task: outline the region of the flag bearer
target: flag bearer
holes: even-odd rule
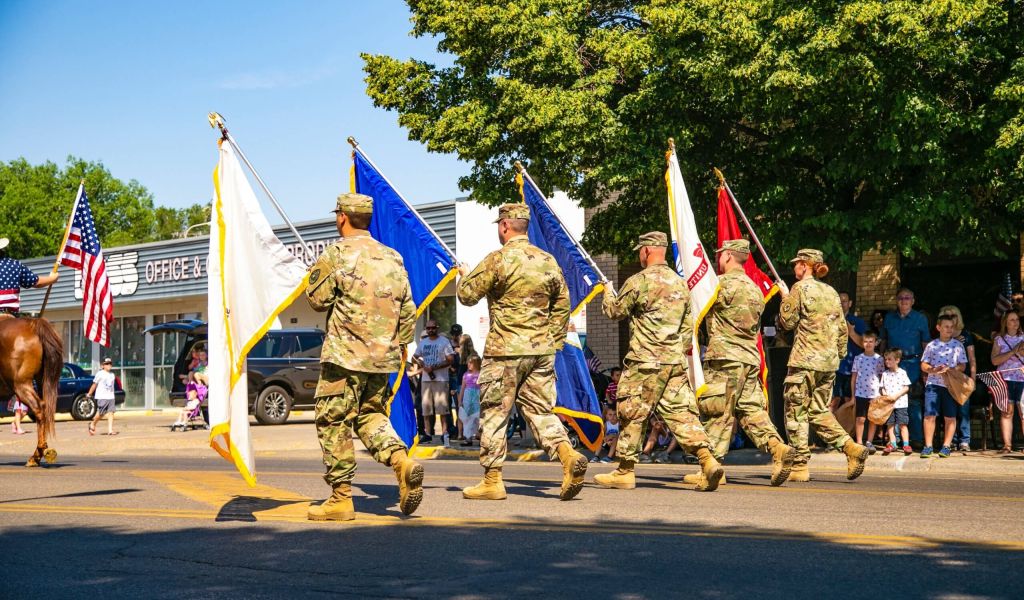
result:
[[[368,231],[373,209],[372,197],[359,194],[343,194],[338,197],[336,211],[337,227],[342,239],[327,248],[310,271],[306,296],[312,309],[327,312],[326,336],[321,355],[321,373],[316,390],[315,422],[326,468],[325,480],[333,489],[333,495],[321,505],[309,507],[308,518],[312,520],[351,520],[355,518],[351,487],[356,468],[352,428],[378,462],[392,466],[398,479],[401,512],[412,515],[422,500],[423,468],[407,456],[407,449],[391,426],[386,409],[389,392],[388,375],[399,370],[405,346],[413,340],[415,324],[415,308],[407,275],[400,254],[372,239]]]
[[[717,251],[719,271],[719,293],[705,320],[708,328],[709,344],[706,354],[707,389],[698,402],[715,457],[720,460],[727,454],[736,417],[746,433],[762,451],[770,453],[774,459],[770,485],[779,486],[787,480],[796,456],[795,450],[784,443],[764,407],[764,394],[760,379],[761,359],[757,341],[764,304],[764,296],[745,271],[744,266],[750,255],[750,244],[744,239],[727,240]],[[684,481],[703,486],[703,473],[685,476]]]
[[[8,257],[6,248],[9,244],[9,238],[0,238],[0,315],[9,315],[16,316],[20,311],[20,292],[22,288],[43,288],[57,281],[60,276],[55,272],[49,275],[41,276],[36,275],[18,260]]]
[[[616,451],[620,465],[612,473],[597,475],[594,482],[606,488],[631,489],[635,487],[634,469],[643,439],[643,431],[652,410],[662,417],[680,446],[698,457],[702,470],[703,482],[699,489],[709,491],[716,490],[725,472],[713,455],[708,437],[699,420],[696,399],[689,382],[686,363],[692,348],[693,328],[687,283],[665,262],[669,238],[662,231],[642,234],[636,247],[643,270],[626,280],[617,296],[609,290],[605,292],[602,307],[605,316],[614,320],[630,319],[631,338],[617,392],[620,427]]]
[[[810,424],[814,425],[818,437],[846,454],[848,463],[847,479],[856,479],[863,471],[868,452],[867,448],[854,442],[836,420],[828,408],[839,360],[847,353],[847,323],[837,292],[819,279],[829,273],[821,251],[814,249],[801,249],[792,261],[797,282],[783,299],[778,322],[784,329],[796,331],[788,364],[789,370],[784,382],[784,395],[786,406],[786,424],[789,441],[798,452],[788,481],[809,481],[808,463],[810,456],[808,437]]]
[[[561,421],[553,414],[556,398],[554,354],[564,346],[570,313],[568,289],[555,258],[529,243],[527,233],[530,214],[528,205],[519,203],[500,206],[498,221],[498,237],[504,247],[491,253],[470,273],[466,265],[459,265],[461,277],[457,289],[458,300],[469,307],[487,297],[490,321],[478,383],[481,389],[481,439],[480,461],[486,472],[480,484],[463,490],[464,498],[498,500],[506,498],[501,469],[507,453],[506,427],[513,404],[517,405],[545,451],[552,457],[558,457],[563,467],[563,478],[559,496],[563,501],[575,497],[581,489],[588,463],[586,457],[572,449]]]

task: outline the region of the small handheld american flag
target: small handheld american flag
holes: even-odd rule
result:
[[[110,327],[113,317],[113,302],[103,256],[89,203],[84,189],[84,185],[80,185],[67,241],[61,255],[61,264],[82,271],[84,323],[83,328],[87,338],[104,346],[110,347]]]
[[[1001,413],[1006,413],[1010,405],[1009,391],[1002,374],[1011,371],[991,371],[993,372],[978,373],[977,378],[987,386],[994,403]],[[1022,398],[1014,398],[1012,402],[1019,402]]]

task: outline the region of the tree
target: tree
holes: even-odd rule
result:
[[[633,255],[628,249],[638,232],[666,227],[664,156],[667,138],[673,136],[698,218],[710,234],[714,227],[713,165],[722,168],[762,237],[777,258],[787,258],[800,246],[820,247],[835,266],[850,268],[876,243],[903,254],[1003,252],[1019,234],[1024,208],[1024,16],[1020,0],[686,0],[535,0],[497,1],[410,0],[414,36],[437,36],[439,50],[454,57],[451,67],[364,53],[367,92],[376,105],[396,111],[410,138],[425,143],[430,151],[455,153],[473,168],[458,184],[476,199],[491,204],[512,200],[511,162],[521,158],[542,187],[563,189],[587,207],[616,199],[590,222],[584,241],[593,250]]]
[[[183,230],[204,208],[198,204],[185,209],[154,208],[153,195],[136,180],[124,182],[116,178],[100,163],[69,156],[64,168],[50,162],[32,166],[23,158],[0,164],[0,235],[11,239],[9,254],[18,257],[50,256],[57,252],[69,217],[79,183],[83,178],[102,246],[107,247],[166,239]]]

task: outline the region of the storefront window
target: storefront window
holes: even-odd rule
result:
[[[451,325],[455,323],[456,315],[456,311],[455,296],[449,296],[441,297],[439,296],[432,301],[428,308],[428,318],[437,321],[440,332],[446,334],[449,332]]]
[[[110,325],[110,347],[100,347],[101,361],[109,357],[113,362],[113,371],[120,380],[125,392],[124,408],[145,408],[145,362],[144,341],[141,337],[145,321],[145,317],[117,317]]]
[[[181,333],[160,333],[153,335],[154,355],[154,367],[153,371],[154,385],[154,407],[170,407],[169,395],[173,386],[173,372],[175,363],[186,336]],[[199,318],[198,313],[186,314],[173,314],[154,315],[153,321],[154,325],[190,318]]]
[[[82,328],[82,321],[68,321],[63,328],[67,361],[75,364],[84,369],[91,371],[92,367],[92,343],[83,335]]]

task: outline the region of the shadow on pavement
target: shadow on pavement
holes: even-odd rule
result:
[[[0,504],[9,503],[23,502],[35,500],[69,498],[81,498],[88,497],[105,496],[123,494],[140,492],[144,490],[136,488],[125,488],[123,489],[99,490],[94,491],[70,493],[65,494],[4,500],[0,500]]]
[[[532,520],[525,526],[477,523],[441,524],[413,519],[387,526],[378,523],[259,523],[213,523],[180,527],[180,521],[157,519],[148,523],[164,530],[141,532],[118,527],[12,527],[4,529],[4,545],[7,556],[45,556],[52,567],[43,578],[37,570],[11,569],[5,573],[5,586],[25,597],[73,597],[116,593],[123,597],[236,597],[259,598],[338,596],[365,598],[423,598],[438,597],[522,599],[528,595],[546,598],[796,598],[887,597],[903,599],[961,597],[999,599],[1016,598],[1024,585],[1023,552],[969,544],[939,544],[922,547],[856,546],[798,532],[751,527],[740,528],[668,523],[606,521],[587,524]]]

